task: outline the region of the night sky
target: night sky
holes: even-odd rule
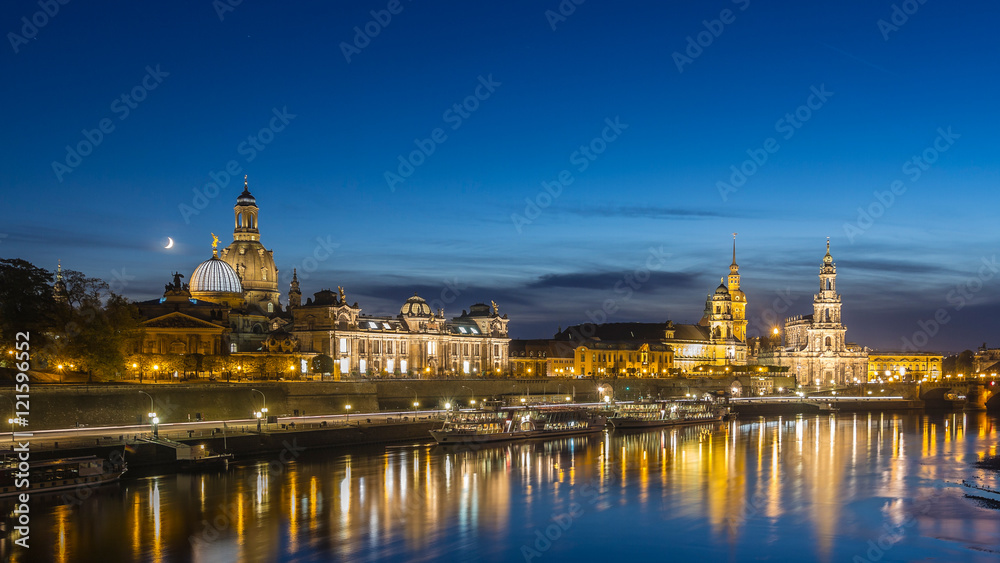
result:
[[[20,257],[53,271],[57,263],[104,279],[136,301],[158,297],[173,270],[189,273],[211,254],[212,231],[227,245],[232,239],[233,207],[246,173],[259,206],[262,242],[275,253],[283,293],[296,267],[306,296],[341,284],[368,314],[393,314],[414,290],[453,317],[477,301],[495,300],[509,317],[513,337],[548,337],[561,327],[589,320],[698,322],[706,296],[729,270],[733,231],[754,334],[786,315],[810,313],[827,236],[831,239],[848,340],[888,351],[924,330],[923,349],[949,351],[995,344],[1000,280],[996,218],[998,170],[996,3],[856,1],[823,4],[753,0],[702,2],[390,2],[230,3],[194,2],[67,3],[49,17],[36,1],[3,1],[3,149],[0,153],[0,258]]]

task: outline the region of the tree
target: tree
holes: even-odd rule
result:
[[[21,259],[0,259],[0,349],[8,350],[14,347],[17,332],[30,332],[30,343],[32,351],[37,351],[48,343],[47,334],[56,323],[55,313],[56,305],[52,292],[52,274]]]
[[[68,342],[63,351],[66,357],[71,358],[93,377],[95,375],[103,379],[108,379],[116,375],[120,375],[127,365],[128,355],[141,341],[143,332],[140,315],[137,306],[124,297],[111,293],[105,305],[100,302],[100,294],[87,292],[80,300],[80,307],[71,309],[69,313],[70,321],[67,325],[67,336]]]
[[[334,368],[334,361],[330,356],[323,354],[313,357],[312,364],[312,371],[314,372],[323,374],[328,373],[332,373]]]

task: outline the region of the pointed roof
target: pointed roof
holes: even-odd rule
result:
[[[256,202],[254,196],[249,192],[248,187],[248,175],[245,175],[245,181],[244,188],[243,192],[239,195],[237,201],[237,205],[245,205],[256,206]]]

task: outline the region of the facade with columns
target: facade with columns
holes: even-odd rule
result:
[[[343,287],[337,292],[323,290],[318,292],[303,305],[292,305],[291,310],[293,320],[290,333],[299,343],[302,354],[327,355],[334,361],[333,374],[341,376],[354,375],[373,377],[421,377],[496,375],[504,373],[508,367],[508,356],[507,315],[500,315],[496,305],[475,304],[458,316],[446,321],[442,310],[434,313],[424,299],[415,294],[405,302],[396,316],[364,316],[357,302],[348,305]],[[298,291],[297,279],[293,277],[293,287],[289,292],[290,302],[294,303],[293,291]]]
[[[814,295],[813,314],[796,316],[785,319],[783,340],[780,346],[761,353],[758,359],[761,364],[768,365],[786,366],[801,386],[847,385],[867,381],[868,349],[846,342],[846,327],[842,324],[841,315],[842,299],[836,288],[836,266],[830,253],[829,239],[819,275],[820,285],[818,293]]]

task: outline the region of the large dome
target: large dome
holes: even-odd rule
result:
[[[243,289],[239,278],[231,266],[222,260],[214,257],[200,264],[191,275],[189,288],[192,292],[205,293],[219,293],[242,294]]]
[[[415,294],[415,295],[407,300],[401,308],[400,313],[404,316],[414,316],[427,317],[432,316],[431,308],[424,299]]]

